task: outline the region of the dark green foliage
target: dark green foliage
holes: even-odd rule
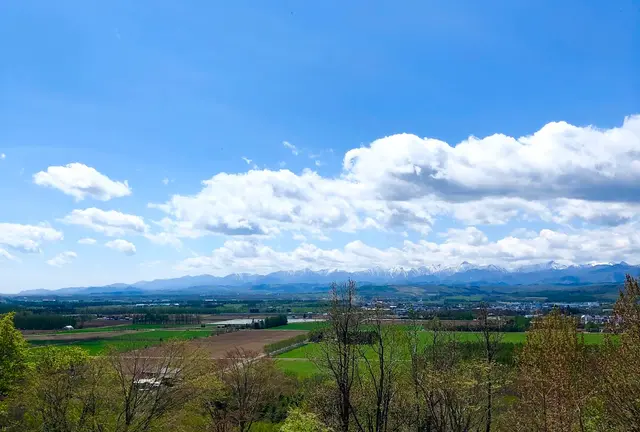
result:
[[[46,330],[61,329],[67,325],[76,326],[77,321],[75,317],[61,315],[47,314],[38,314],[26,312],[20,312],[14,316],[14,321],[16,328],[24,330]]]
[[[288,323],[287,316],[283,314],[279,315],[265,318],[264,323],[264,328],[269,328],[281,326],[285,325]]]
[[[133,320],[133,324],[151,324],[174,325],[179,325],[200,324],[201,320],[200,316],[196,314],[189,314],[185,313],[177,314],[169,314],[155,313],[150,311],[143,314],[134,315]]]

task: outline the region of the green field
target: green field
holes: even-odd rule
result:
[[[213,334],[210,330],[148,330],[109,338],[73,341],[63,340],[30,341],[30,344],[35,347],[48,345],[65,346],[77,346],[86,349],[90,355],[99,355],[104,353],[111,347],[120,350],[131,350],[144,348],[158,345],[169,340],[186,340],[207,337]]]
[[[271,328],[271,330],[296,330],[309,331],[324,328],[328,326],[328,321],[320,321],[318,322],[307,322],[291,323],[281,326]]]
[[[281,360],[277,362],[278,367],[285,372],[304,377],[309,377],[320,372],[312,359],[321,357],[321,348],[319,343],[310,343],[305,345],[283,353],[276,357]],[[508,344],[519,345],[525,342],[526,338],[526,333],[523,332],[519,333],[504,333],[503,343],[508,347]],[[597,333],[585,333],[580,336],[584,336],[585,344],[599,344],[603,343],[605,335]],[[478,341],[478,334],[471,332],[457,332],[456,336],[460,342],[474,342]],[[420,338],[424,343],[428,343],[431,338],[432,333],[424,331],[420,333]],[[374,352],[371,348],[365,348],[367,357]],[[408,360],[408,353],[406,353],[407,358]]]
[[[318,373],[319,371],[318,367],[312,361],[305,359],[294,359],[292,360],[277,360],[276,363],[277,367],[282,370],[286,373],[300,377],[310,377]]]
[[[283,353],[278,356],[279,358],[300,359],[307,359],[315,357],[320,354],[318,344],[311,343]],[[512,333],[504,333],[503,343],[508,344],[521,344],[525,342],[526,338],[526,333],[522,332],[514,332]],[[598,333],[583,333],[585,344],[601,344],[604,340],[604,334]],[[460,342],[473,342],[478,341],[478,334],[471,332],[457,332],[456,336]],[[428,331],[424,331],[419,333],[422,342],[429,343],[432,334]]]

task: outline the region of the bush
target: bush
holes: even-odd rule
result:
[[[274,327],[283,326],[287,324],[288,323],[287,316],[283,314],[279,315],[265,318],[264,323],[264,328],[270,328]]]

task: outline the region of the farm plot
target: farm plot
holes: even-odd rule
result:
[[[126,351],[145,348],[158,345],[169,340],[188,340],[208,337],[213,333],[209,330],[149,330],[147,331],[131,331],[95,333],[97,332],[69,334],[45,335],[41,335],[39,339],[31,339],[36,336],[31,336],[29,341],[32,346],[55,345],[74,346],[78,346],[87,350],[90,355],[98,355],[103,354],[110,348]]]
[[[289,331],[285,332],[274,330],[243,330],[234,332],[221,334],[206,338],[194,340],[189,343],[190,347],[208,357],[218,359],[225,358],[227,352],[237,347],[251,351],[262,352],[264,346],[281,340],[290,338],[297,335],[307,333],[303,331]],[[161,351],[156,347],[152,347],[143,351],[146,356],[153,357],[159,355]]]

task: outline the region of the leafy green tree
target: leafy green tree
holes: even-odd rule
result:
[[[86,351],[78,347],[45,347],[34,352],[34,369],[22,391],[19,401],[24,407],[23,423],[26,430],[41,430],[49,432],[79,432],[104,430],[106,425],[104,395],[109,390],[104,388],[104,369],[100,367],[101,363],[91,361]]]
[[[27,343],[21,333],[15,328],[13,319],[15,314],[13,312],[0,316],[0,401],[4,398],[24,376],[27,369]]]
[[[295,408],[290,410],[288,415],[284,423],[280,429],[280,432],[329,432],[329,428],[325,427],[315,414],[305,412],[299,408]]]

